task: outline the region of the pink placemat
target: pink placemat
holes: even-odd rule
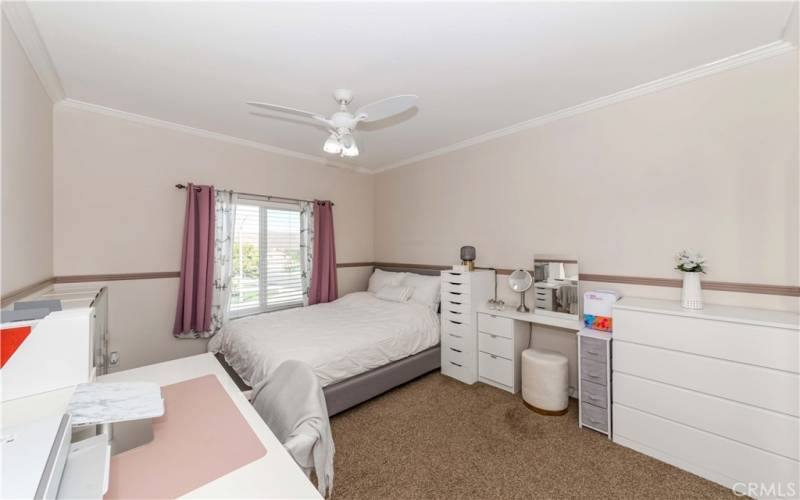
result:
[[[162,387],[162,394],[165,401],[165,415],[153,420],[153,441],[144,445],[111,457],[108,491],[104,498],[176,498],[264,456],[267,451],[228,395],[216,376],[213,374]]]

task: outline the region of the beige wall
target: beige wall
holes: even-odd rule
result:
[[[798,55],[796,51],[643,96],[379,174],[376,180],[375,250],[378,261],[445,264],[455,262],[461,244],[476,245],[479,265],[531,268],[534,253],[577,255],[583,273],[677,278],[672,256],[684,246],[700,250],[709,258],[708,280],[785,285],[798,285]]]
[[[179,270],[185,194],[174,187],[177,182],[193,181],[241,191],[304,198],[332,199],[335,203],[336,245],[338,262],[373,261],[373,177],[271,153],[257,149],[85,110],[61,103],[54,111],[55,149],[54,179],[55,245],[54,273],[59,276],[68,275],[173,271]],[[111,349],[121,351],[120,369],[202,352],[205,347],[205,341],[173,340],[171,332],[177,289],[177,279],[110,282]],[[364,288],[366,284],[365,270],[347,267],[339,272],[342,293]]]
[[[0,281],[0,292],[4,295],[51,277],[53,272],[52,213],[52,103],[41,84],[4,15],[2,15],[2,99],[2,277]]]
[[[191,180],[243,191],[308,198],[332,198],[336,203],[337,254],[339,262],[378,261],[444,264],[454,262],[461,244],[476,245],[479,265],[530,268],[534,253],[577,255],[584,273],[674,277],[672,255],[682,247],[697,247],[710,258],[709,280],[798,285],[798,189],[797,51],[678,86],[373,176],[360,175],[209,138],[61,105],[54,110],[54,275],[171,271],[178,270],[184,197],[172,185]],[[170,335],[177,279],[116,282],[110,284],[112,348],[121,352],[121,369],[204,351],[206,342],[173,340]],[[706,301],[797,310],[796,298],[706,291]],[[555,329],[535,328],[534,344],[574,353],[574,337]],[[626,294],[678,298],[679,289],[590,283],[583,288],[611,287]],[[365,288],[369,268],[343,268],[339,273],[341,293]],[[517,301],[500,276],[499,291],[509,302]]]
[[[675,278],[673,255],[685,246],[700,250],[709,258],[708,280],[798,286],[798,133],[798,52],[791,53],[719,73],[649,95],[632,99],[376,175],[375,255],[378,261],[435,264],[455,263],[460,245],[475,245],[480,266],[531,269],[534,254],[577,255],[582,273]],[[798,311],[798,299],[789,297],[705,291],[705,301]],[[533,345],[563,351],[571,357],[571,385],[575,384],[575,337],[564,330],[536,327]],[[680,289],[596,283],[582,283],[582,289],[612,288],[629,295],[679,299]],[[518,299],[508,288],[506,276],[498,278],[499,294],[516,306]]]

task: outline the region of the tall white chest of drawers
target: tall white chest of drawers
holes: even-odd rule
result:
[[[478,381],[478,350],[477,309],[494,296],[495,282],[495,272],[491,270],[477,270],[470,272],[441,271],[441,373],[468,384],[472,384]]]
[[[791,313],[710,305],[699,311],[683,310],[677,302],[625,297],[614,306],[613,407],[613,438],[615,442],[642,452],[750,496],[759,497],[776,496],[778,490],[800,492],[800,316]]]

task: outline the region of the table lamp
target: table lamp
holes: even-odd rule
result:
[[[460,250],[460,254],[463,265],[467,266],[468,271],[474,271],[474,263],[476,256],[476,252],[475,247],[471,246],[463,246]]]

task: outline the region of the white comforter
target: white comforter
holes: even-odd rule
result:
[[[247,317],[230,321],[210,340],[208,348],[210,352],[222,352],[228,362],[246,383],[254,387],[268,378],[281,362],[292,359],[303,361],[312,367],[323,387],[422,351],[439,343],[439,323],[436,313],[423,305],[382,300],[367,292],[357,292],[345,296],[334,302]]]

